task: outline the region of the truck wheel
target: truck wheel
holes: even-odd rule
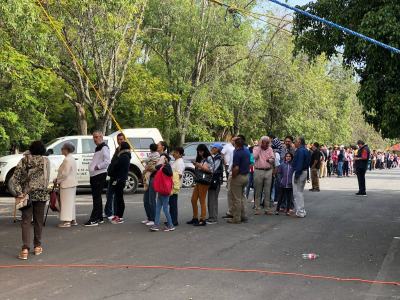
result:
[[[195,183],[195,174],[190,170],[185,170],[183,174],[183,179],[182,177],[183,184],[182,184],[184,188],[188,188],[192,187]]]
[[[16,195],[16,193],[12,183],[12,180],[11,180],[14,170],[11,170],[7,176],[6,185],[8,193],[10,193],[14,198]]]
[[[135,193],[137,190],[138,186],[138,182],[139,182],[137,177],[134,172],[130,171],[128,174],[128,178],[126,182],[126,185],[124,189],[124,193]]]

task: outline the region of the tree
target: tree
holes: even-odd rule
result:
[[[243,49],[247,49],[247,43],[251,29],[250,24],[243,23],[239,28],[234,28],[231,17],[225,21],[225,11],[211,4],[205,0],[198,1],[181,0],[177,1],[150,1],[145,21],[145,26],[152,29],[145,41],[150,57],[149,68],[155,70],[167,78],[170,92],[179,96],[177,100],[172,103],[177,134],[177,144],[184,144],[190,126],[191,116],[193,107],[197,101],[201,101],[199,91],[205,85],[210,83],[217,76],[247,57],[239,57]]]
[[[303,51],[312,59],[323,53],[330,59],[343,50],[344,64],[355,69],[360,79],[360,89],[358,93],[358,97],[363,105],[363,110],[366,120],[370,123],[386,137],[400,137],[400,128],[397,123],[400,116],[400,87],[398,76],[400,69],[400,56],[378,46],[372,44],[352,35],[345,35],[341,31],[329,27],[297,13],[294,21],[293,32],[295,36],[295,55]],[[377,1],[342,0],[328,1],[319,0],[300,7],[304,10],[342,25],[393,46],[399,48],[400,33],[398,29],[400,25],[400,4],[398,0]]]

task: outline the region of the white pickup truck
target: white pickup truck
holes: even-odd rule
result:
[[[55,178],[57,174],[58,168],[61,164],[64,158],[61,153],[62,145],[67,142],[72,143],[75,147],[74,156],[77,162],[78,168],[78,183],[80,187],[86,187],[90,186],[90,182],[88,166],[93,156],[96,147],[91,136],[68,136],[58,138],[50,142],[45,146],[49,154],[49,158],[51,165],[51,181]],[[133,129],[124,129],[123,132],[132,145],[135,147],[135,153],[132,153],[128,178],[125,189],[125,193],[134,193],[137,189],[140,181],[142,183],[142,172],[144,168],[141,162],[149,153],[149,146],[153,143],[157,143],[163,139],[158,129],[154,128],[135,128]],[[0,157],[0,186],[5,187],[11,195],[15,195],[10,179],[17,164],[23,156],[22,154],[17,154]],[[108,145],[112,156],[114,153],[117,145],[116,140],[119,132],[115,132],[110,135],[103,138]]]

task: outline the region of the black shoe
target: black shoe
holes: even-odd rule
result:
[[[243,223],[248,223],[249,219],[246,217],[247,218],[242,218],[241,221]]]
[[[188,225],[195,225],[199,223],[198,219],[193,218],[193,219],[187,222]]]
[[[279,215],[279,211],[275,211],[275,215]]]
[[[104,219],[101,219],[97,221],[99,225],[100,224],[104,224]]]
[[[233,218],[233,216],[228,214],[227,214],[221,218],[225,219],[229,219]]]
[[[355,194],[356,196],[367,197],[367,195],[368,194],[359,192]]]
[[[86,227],[92,227],[97,226],[99,225],[98,221],[89,221],[91,220],[87,221],[84,225]]]
[[[179,223],[173,223],[174,226],[179,226]],[[167,226],[168,226],[168,222],[164,222],[164,225]]]
[[[194,224],[194,226],[206,226],[207,224],[205,220],[200,220],[200,221]]]

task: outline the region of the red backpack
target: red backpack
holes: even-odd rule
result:
[[[164,174],[163,169],[165,167],[161,167],[157,172],[154,178],[153,185],[154,191],[162,195],[166,196],[171,194],[173,187],[173,178]]]

